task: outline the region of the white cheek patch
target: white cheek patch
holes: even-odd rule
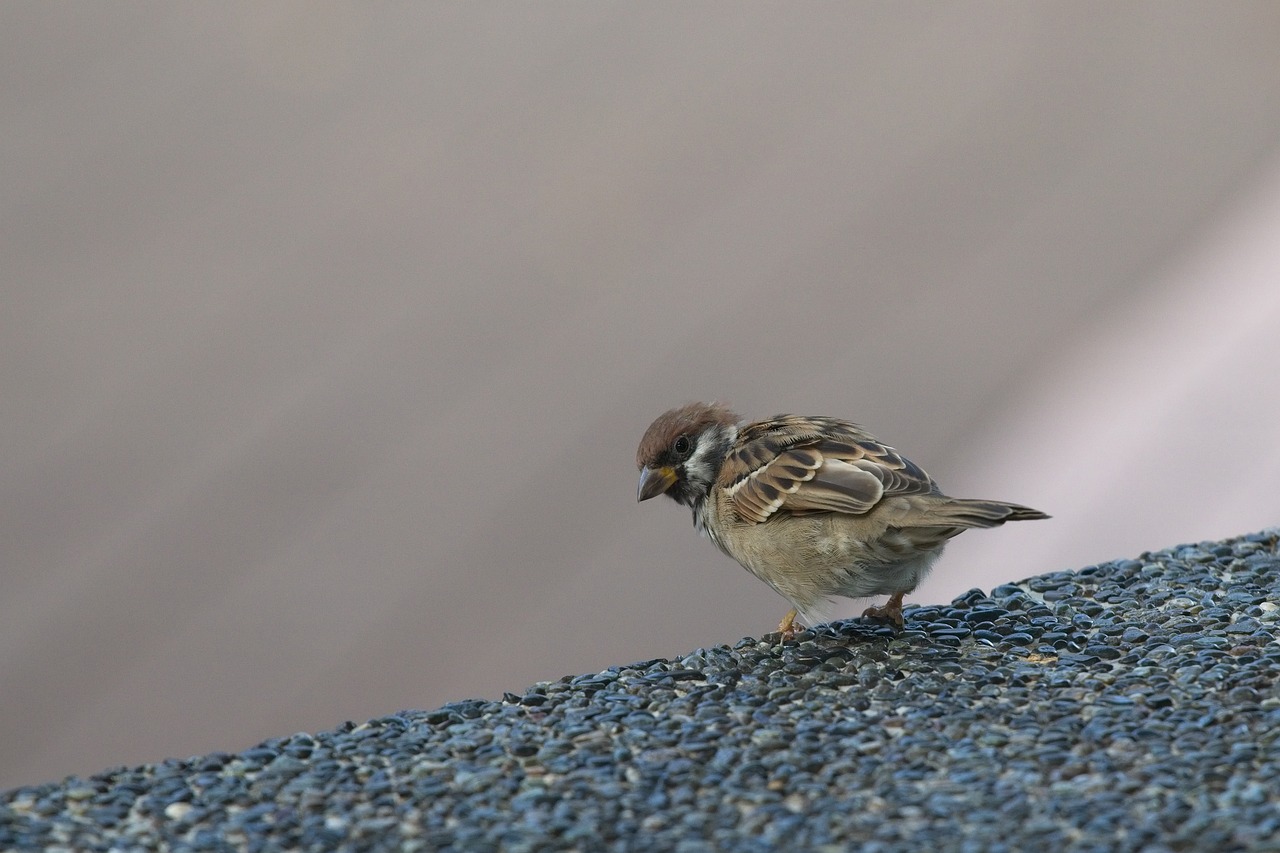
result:
[[[685,464],[686,475],[687,479],[705,483],[712,482],[715,475],[710,470],[705,458],[707,449],[700,443]]]
[[[717,464],[723,461],[724,454],[736,438],[738,430],[734,427],[727,427],[719,430],[709,430],[698,440],[693,453],[684,465],[686,478],[710,486],[715,482],[718,473],[708,461],[708,456],[713,453],[713,448],[720,451],[717,455]]]

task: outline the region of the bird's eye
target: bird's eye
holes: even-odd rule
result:
[[[682,435],[677,438],[673,444],[673,450],[678,456],[683,456],[689,453],[691,445],[687,436]]]

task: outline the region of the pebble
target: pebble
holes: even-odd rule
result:
[[[1275,530],[1219,542],[1196,544],[965,593],[950,604],[906,609],[906,631],[856,619],[816,627],[781,645],[775,635],[537,684],[494,701],[469,700],[271,740],[237,754],[214,753],[0,792],[0,850],[433,850],[448,851],[649,850],[952,850],[996,853],[1020,850],[1273,850],[1280,826],[1272,795],[1280,772],[1280,563]]]

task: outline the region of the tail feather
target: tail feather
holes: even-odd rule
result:
[[[936,505],[931,514],[936,521],[966,527],[989,528],[998,526],[1010,521],[1034,520],[1049,519],[1049,515],[1029,507],[1005,502],[975,499],[948,499],[946,502]]]

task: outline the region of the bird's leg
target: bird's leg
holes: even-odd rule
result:
[[[904,593],[899,592],[892,595],[884,606],[871,606],[864,611],[863,616],[872,618],[888,620],[900,631],[904,626],[902,608]]]
[[[791,608],[778,625],[778,629],[784,640],[794,637],[800,630],[795,624],[795,620],[798,614],[797,608]]]

